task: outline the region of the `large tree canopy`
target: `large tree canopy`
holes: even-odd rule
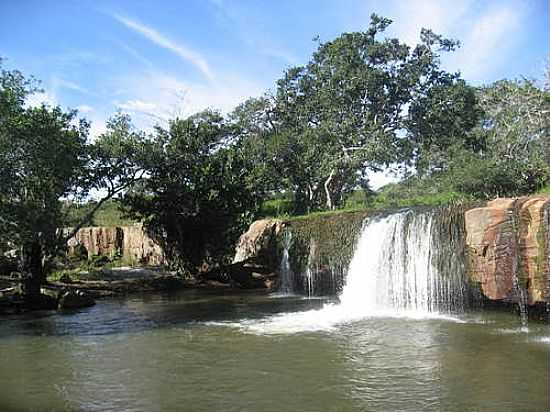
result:
[[[270,123],[261,130],[271,130],[268,158],[287,189],[294,192],[299,212],[323,205],[330,209],[342,201],[343,195],[365,180],[365,173],[370,170],[377,171],[385,166],[406,161],[428,144],[426,140],[418,143],[406,138],[407,130],[413,123],[408,121],[408,107],[420,107],[430,95],[446,93],[448,101],[460,100],[461,104],[454,106],[453,110],[462,116],[462,111],[470,111],[476,100],[467,96],[469,90],[456,74],[450,74],[440,68],[439,52],[455,50],[459,43],[446,39],[428,30],[422,30],[420,43],[412,48],[396,39],[380,37],[392,21],[372,14],[370,26],[365,32],[346,33],[331,41],[320,44],[307,66],[289,68],[277,83],[277,89],[271,104],[256,107],[264,115],[255,118],[269,117]],[[446,111],[430,112],[441,124],[444,120],[439,117],[452,115]],[[447,88],[463,91],[455,96]]]
[[[167,128],[157,127],[154,137],[154,147],[146,166],[148,177],[139,188],[126,196],[125,203],[130,212],[145,223],[152,235],[162,244],[172,263],[184,271],[194,273],[204,263],[216,263],[221,262],[259,206],[262,189],[255,178],[254,166],[240,145],[236,143],[231,128],[217,112],[206,111],[184,119],[176,119],[170,122]]]
[[[478,98],[483,111],[480,121],[470,134],[476,143],[470,150],[455,147],[448,151],[448,157],[453,158],[446,173],[446,178],[458,191],[483,198],[498,196],[512,196],[534,192],[550,184],[550,95],[530,80],[512,81],[504,80],[479,89]]]
[[[9,248],[17,251],[20,259],[21,270],[26,276],[24,291],[30,302],[39,299],[40,285],[44,280],[49,261],[66,245],[66,234],[61,229],[68,220],[61,200],[83,198],[93,189],[101,190],[103,199],[111,198],[139,178],[139,173],[134,166],[134,157],[129,148],[137,146],[137,140],[120,133],[120,123],[115,119],[109,125],[109,131],[92,144],[87,140],[89,125],[85,120],[79,120],[75,111],[64,112],[61,108],[42,105],[38,107],[27,107],[25,103],[27,96],[34,91],[32,83],[26,80],[19,72],[3,70],[0,74],[0,188],[0,235],[3,251]],[[78,225],[83,225],[93,216],[90,212]]]

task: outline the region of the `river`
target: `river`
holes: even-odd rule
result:
[[[296,319],[321,317],[326,300],[238,293],[217,294],[204,292],[186,291],[169,295],[160,294],[100,301],[95,307],[75,312],[32,314],[0,319],[0,411],[182,411],[398,411],[458,411],[471,410],[494,411],[546,411],[550,405],[550,326],[531,323],[527,330],[521,328],[517,315],[492,312],[474,312],[455,317],[375,316],[349,322],[297,326]]]
[[[289,247],[283,255],[281,293],[272,294],[229,291],[184,291],[173,294],[153,294],[101,301],[94,307],[74,312],[46,312],[0,318],[0,411],[393,411],[550,411],[550,325],[539,323],[524,324],[516,313],[484,311],[468,304],[467,279],[460,253],[453,253],[459,243],[440,233],[435,213],[406,211],[366,220],[347,271],[345,286],[336,298],[292,296],[295,279],[288,267]]]

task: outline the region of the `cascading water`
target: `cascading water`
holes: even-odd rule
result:
[[[425,313],[440,311],[455,312],[463,310],[465,295],[465,283],[462,271],[457,270],[453,274],[453,268],[439,251],[441,239],[434,225],[435,217],[432,212],[418,213],[407,211],[372,220],[366,224],[357,245],[356,251],[349,268],[346,284],[340,297],[341,304],[350,310],[359,310],[366,314],[379,310],[401,312],[407,311]]]
[[[282,241],[283,251],[280,266],[281,282],[280,280],[279,292],[285,294],[292,294],[294,291],[294,274],[291,268],[290,263],[290,249],[292,246],[293,241],[292,238],[292,233],[290,230],[286,230],[282,237]]]
[[[304,287],[306,294],[310,297],[314,295],[315,291],[315,281],[314,276],[315,270],[313,266],[317,247],[315,240],[312,238],[310,241],[308,258],[306,270],[304,278],[304,283],[305,283]]]
[[[335,325],[377,316],[442,317],[448,318],[448,314],[460,312],[464,309],[466,295],[464,266],[460,253],[449,253],[449,249],[458,249],[463,240],[447,228],[454,226],[438,220],[442,217],[435,212],[404,211],[386,216],[368,219],[365,223],[348,270],[346,282],[337,304],[326,304],[322,309],[303,312],[281,314],[248,326],[253,331],[264,333],[296,332],[331,328]]]

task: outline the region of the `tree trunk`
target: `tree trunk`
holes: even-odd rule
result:
[[[309,209],[309,203],[308,198],[302,190],[298,190],[295,192],[294,203],[294,213],[300,215],[306,213],[308,213]]]
[[[333,210],[335,207],[332,197],[332,194],[330,189],[330,185],[335,175],[335,170],[332,170],[329,176],[326,181],[325,180],[324,186],[326,197],[326,206],[328,210]]]
[[[43,301],[40,290],[44,281],[43,254],[40,242],[36,241],[23,247],[22,259],[23,261],[23,272],[26,276],[23,285],[22,291],[26,302],[30,307],[39,308],[43,306]]]

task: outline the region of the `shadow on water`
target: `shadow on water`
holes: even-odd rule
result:
[[[0,339],[19,336],[78,336],[105,335],[121,333],[137,333],[152,329],[179,326],[191,327],[207,322],[220,322],[237,321],[244,318],[255,319],[281,312],[291,312],[319,308],[328,299],[305,299],[300,296],[280,296],[238,291],[218,291],[190,290],[171,293],[161,293],[137,295],[126,298],[100,300],[95,306],[79,310],[53,311],[35,312],[0,318]]]

